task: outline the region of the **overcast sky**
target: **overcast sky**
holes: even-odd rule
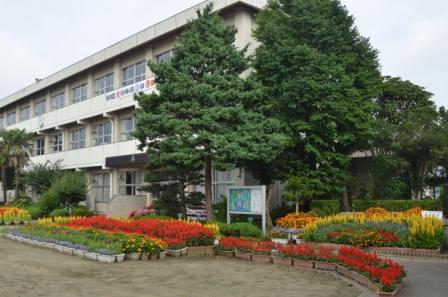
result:
[[[35,78],[42,78],[133,34],[202,1],[198,0],[165,0],[161,1],[135,0],[120,1],[116,0],[34,0],[0,0],[0,10],[2,14],[0,21],[0,99],[32,83]],[[361,34],[371,38],[372,45],[379,50],[383,74],[399,76],[421,85],[434,94],[434,99],[438,105],[448,106],[447,70],[448,66],[448,0],[341,0],[355,17],[357,25]]]

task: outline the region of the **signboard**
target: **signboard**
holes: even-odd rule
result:
[[[147,91],[155,88],[155,78],[151,78],[128,86],[123,87],[114,91],[107,93],[106,92],[105,98],[106,96],[106,101],[108,101],[135,94],[141,92]]]
[[[439,219],[443,220],[443,212],[441,211],[421,211],[422,218],[423,217],[435,217]]]
[[[265,186],[242,186],[240,187],[229,187],[228,191],[227,216],[227,222],[230,223],[231,219],[231,214],[239,214],[258,215],[262,215],[262,229],[264,236],[266,233],[266,224],[265,201]]]

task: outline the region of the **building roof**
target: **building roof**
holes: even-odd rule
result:
[[[266,0],[208,0],[203,2],[149,27],[104,49],[89,56],[22,89],[0,100],[0,108],[4,107],[18,100],[43,90],[55,84],[71,77],[81,72],[89,69],[126,52],[156,39],[162,36],[179,29],[186,25],[188,21],[196,17],[196,11],[205,7],[208,3],[213,2],[215,11],[220,11],[239,4],[248,6],[258,10],[265,6]]]

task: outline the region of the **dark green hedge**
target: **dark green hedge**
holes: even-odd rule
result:
[[[440,199],[436,199],[434,200],[354,200],[352,203],[353,211],[364,211],[371,207],[381,207],[387,210],[392,211],[404,211],[411,208],[415,207],[419,207],[425,210],[442,210],[442,204]],[[338,200],[313,200],[311,203],[311,209],[320,215],[326,215],[333,214],[339,212],[340,208],[340,204]]]

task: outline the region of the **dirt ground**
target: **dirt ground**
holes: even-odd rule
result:
[[[49,250],[29,246],[0,237],[0,297],[79,297],[83,296],[108,297],[163,297],[167,296],[184,297],[206,297],[242,296],[273,297],[277,296],[324,297],[358,296],[361,292],[359,289],[333,276],[318,272],[274,265],[260,264],[219,257],[197,258],[168,258],[163,260],[142,262],[127,262],[120,264],[102,264],[65,255]]]

